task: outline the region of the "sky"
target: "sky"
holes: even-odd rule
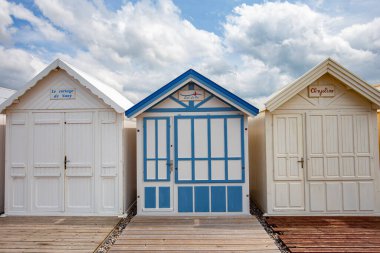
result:
[[[275,91],[294,80],[329,56],[370,84],[380,84],[380,0],[306,0],[302,1],[238,0],[36,0],[0,0],[0,86],[18,90],[56,58],[60,58],[115,88],[135,103],[189,69],[192,68],[250,102],[259,106]]]

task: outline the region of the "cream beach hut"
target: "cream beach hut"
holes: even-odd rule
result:
[[[329,58],[312,69],[293,83],[285,87],[271,97],[259,115],[250,121],[250,149],[251,195],[259,207],[268,215],[380,215],[380,178],[377,136],[378,134],[376,112],[380,107],[380,92],[333,60]]]

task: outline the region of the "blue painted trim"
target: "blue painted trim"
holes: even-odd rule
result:
[[[144,195],[145,203],[144,207],[147,208],[156,208],[156,187],[145,187],[144,190]]]
[[[236,111],[240,111],[237,109],[232,107],[224,108],[217,108],[219,107],[211,108],[199,108],[193,107],[195,108],[186,107],[188,108],[152,108],[145,111],[148,112],[166,113],[171,112],[221,112]]]
[[[242,186],[227,186],[227,198],[228,202],[227,206],[228,208],[228,212],[242,212],[242,200],[243,196],[242,191]]]
[[[244,183],[244,180],[178,180],[174,183],[179,184],[195,184],[202,183],[200,184],[207,183],[211,184],[216,183]]]
[[[167,137],[167,150],[166,148],[167,156],[167,180],[170,181],[170,119],[169,117],[166,119],[167,123],[167,129],[166,133]]]
[[[194,201],[195,205],[194,210],[196,212],[209,212],[210,208],[209,199],[209,186],[195,186],[194,189]]]
[[[175,152],[174,157],[175,175],[175,182],[178,182],[178,121],[177,123],[178,118],[176,117],[174,117],[174,154]]]
[[[226,212],[226,187],[224,186],[211,186],[211,211],[214,212]]]
[[[178,99],[171,95],[171,96],[168,97],[171,99],[182,106],[186,108],[190,107],[189,106]],[[159,109],[158,107],[157,109]]]
[[[241,177],[244,182],[245,179],[245,147],[245,130],[244,121],[244,117],[242,117],[241,120],[241,146],[242,164],[242,177]]]
[[[180,88],[180,85],[183,84],[186,80],[193,79],[205,86],[214,93],[222,96],[232,104],[240,107],[252,116],[257,115],[259,111],[258,109],[244,100],[209,79],[202,75],[192,69],[190,69],[182,74],[153,93],[126,111],[125,115],[130,118],[135,117],[144,111],[145,111],[153,105],[162,100],[164,95],[170,92]]]
[[[147,147],[146,128],[146,124],[147,118],[144,118],[143,121],[143,160],[143,167],[144,181],[147,181]]]
[[[232,115],[195,115],[181,115],[175,116],[176,118],[181,119],[189,119],[194,118],[202,119],[212,118],[210,119],[219,118],[225,119],[223,118],[244,118],[244,116],[240,114],[236,114]]]
[[[155,162],[155,171],[156,179],[158,179],[158,159],[157,161],[158,155],[158,121],[159,120],[155,119],[155,159],[156,157]]]
[[[163,160],[167,160],[167,158],[156,158],[158,159],[154,158],[146,158],[147,161],[152,161],[159,160],[159,161]]]
[[[201,161],[210,160],[208,159],[213,160],[223,160],[223,161],[227,159],[228,160],[241,160],[241,157],[226,157],[228,158],[222,157],[216,157],[212,158],[178,158],[179,161],[184,161],[199,160]],[[156,159],[151,159],[154,160]]]
[[[170,187],[159,187],[159,208],[170,208]]]
[[[209,181],[212,177],[212,173],[211,152],[211,119],[209,116],[207,119],[207,133],[208,151],[208,175]]]
[[[224,156],[225,172],[225,180],[228,180],[228,158],[228,142],[227,125],[227,118],[224,118]]]
[[[194,161],[195,153],[195,146],[194,141],[195,143],[194,136],[195,138],[194,131],[194,118],[191,118],[191,153],[192,175],[192,179],[194,182],[195,178],[195,159]]]
[[[178,212],[193,212],[193,187],[185,186],[180,186],[182,187],[178,187]]]
[[[198,108],[202,105],[206,103],[214,97],[215,97],[213,94],[209,94],[211,95],[207,97],[207,98],[195,105],[196,108]]]
[[[193,84],[192,82],[188,84],[188,90],[194,90],[195,86],[194,88],[194,82]],[[194,108],[194,101],[189,101],[189,106],[190,108]]]
[[[209,183],[245,183],[244,151],[244,115],[196,115],[198,116],[190,115],[180,115],[174,117],[174,123],[175,153],[174,157],[175,167],[175,184]],[[194,158],[194,119],[207,119],[208,143],[208,158]],[[228,143],[227,139],[228,135],[227,124],[227,119],[231,118],[236,118],[241,119],[241,157],[228,157]],[[225,153],[224,157],[211,157],[211,120],[217,118],[224,119],[224,123]],[[192,123],[191,124],[191,153],[192,151],[191,157],[185,158],[178,158],[178,119],[190,119]],[[242,166],[242,175],[241,180],[228,180],[228,160],[241,160]],[[192,175],[191,180],[178,180],[178,161],[192,161]],[[220,160],[225,161],[225,180],[212,180],[212,165],[211,160]],[[204,161],[208,160],[208,180],[195,180],[195,161],[200,160]]]
[[[144,171],[144,182],[165,182],[170,181],[170,117],[143,117],[143,152],[144,152],[143,156],[144,162],[143,161]],[[147,129],[146,125],[149,120],[155,121],[154,128],[155,126],[155,158],[147,158]],[[158,157],[158,121],[165,120],[166,122],[166,144],[167,148],[166,149],[166,158]],[[158,161],[162,161],[166,159],[167,169],[167,174],[166,179],[158,179]],[[155,179],[147,179],[147,161],[155,161]]]

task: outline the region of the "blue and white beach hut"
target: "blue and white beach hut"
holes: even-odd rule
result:
[[[200,214],[200,215],[249,213],[249,205],[247,132],[247,116],[254,116],[258,113],[258,109],[197,72],[190,69],[126,111],[126,117],[137,119],[137,176],[138,198],[138,214],[155,215]]]

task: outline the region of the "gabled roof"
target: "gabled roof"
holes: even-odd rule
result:
[[[0,87],[0,104],[7,100],[8,98],[16,92],[16,90],[8,89],[9,88]]]
[[[202,75],[192,69],[190,69],[156,91],[135,105],[125,112],[127,117],[132,118],[137,116],[153,106],[191,81],[198,85],[222,100],[227,102],[241,111],[251,116],[257,115],[258,109],[244,100]]]
[[[134,104],[113,88],[109,86],[95,78],[79,70],[68,64],[60,59],[56,59],[42,71],[26,84],[22,89],[18,91],[2,104],[0,106],[0,112],[2,112],[16,100],[23,95],[30,89],[34,87],[37,83],[49,74],[53,69],[59,68],[64,70],[81,84],[85,87],[89,89],[93,94],[101,99],[108,105],[112,107],[116,112],[121,113],[130,108]]]
[[[360,94],[373,103],[380,107],[380,92],[375,88],[370,85],[333,60],[330,58],[328,58],[313,68],[298,79],[294,82],[286,86],[277,92],[273,94],[265,104],[266,109],[270,111],[274,111],[302,90],[311,84],[323,75],[327,73],[331,75],[355,91]]]

